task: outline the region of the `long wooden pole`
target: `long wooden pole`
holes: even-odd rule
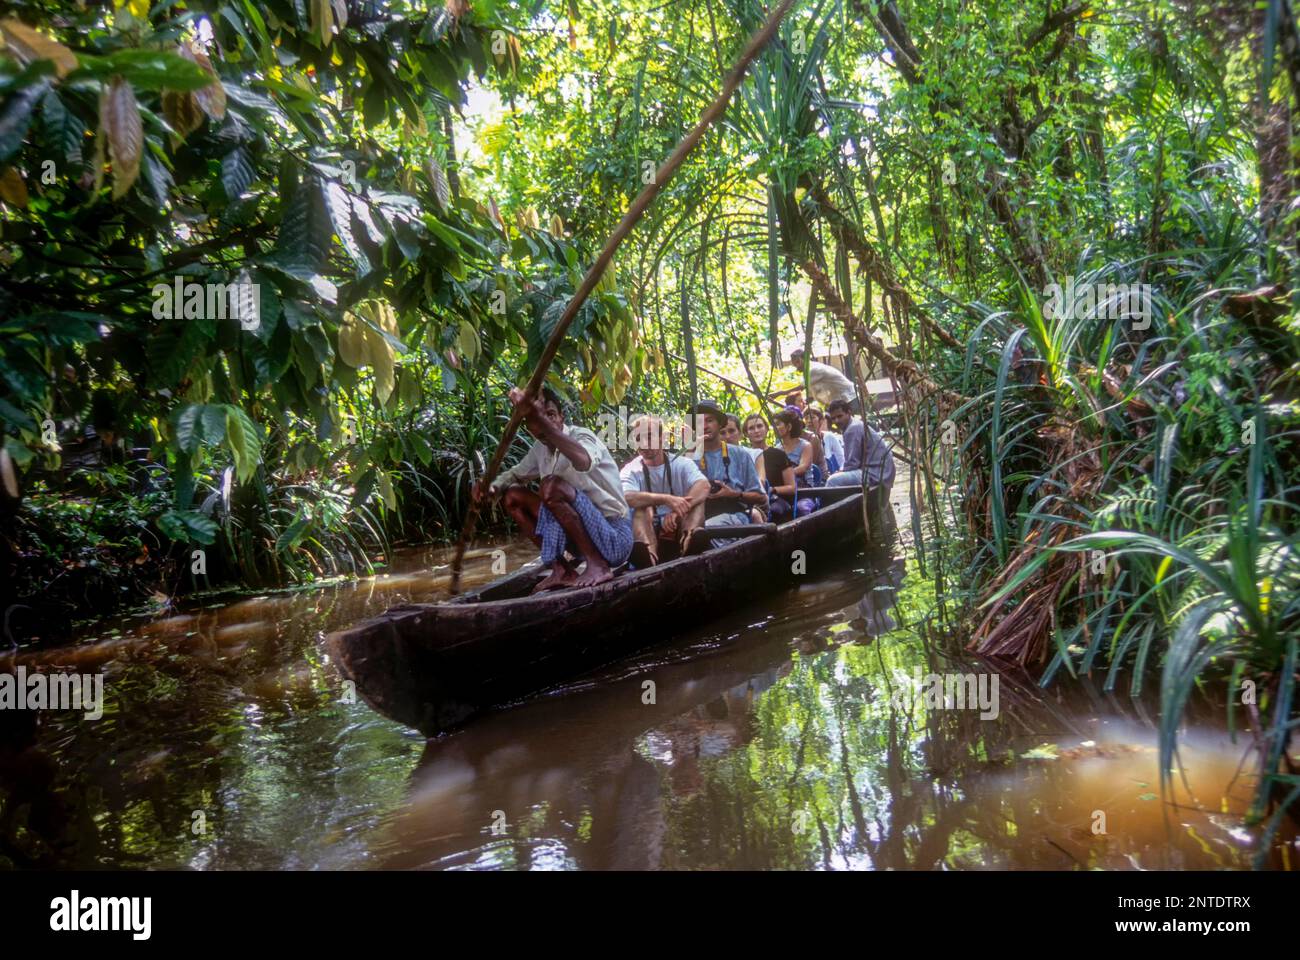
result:
[[[717,97],[705,111],[692,131],[682,140],[656,173],[654,180],[637,196],[589,269],[550,336],[534,372],[524,390],[529,399],[537,396],[567,331],[578,311],[602,277],[620,244],[630,233],[651,203],[717,119],[722,115],[752,62],[770,41],[795,0],[781,0],[762,27],[751,37],[745,49],[725,79]],[[486,490],[499,471],[507,451],[523,419],[524,405],[514,409],[492,458],[479,481],[481,489]],[[459,593],[464,553],[475,529],[479,512],[479,503],[472,498],[452,561],[450,591],[454,595]]]

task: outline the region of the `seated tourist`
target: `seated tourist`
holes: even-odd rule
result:
[[[696,416],[701,435],[698,448],[693,457],[710,482],[710,492],[706,501],[705,526],[746,524],[752,522],[750,508],[766,503],[767,499],[760,486],[754,461],[738,447],[726,443],[721,435],[728,416],[712,401],[704,400],[689,411]]]
[[[773,416],[778,438],[778,446],[790,454],[795,465],[796,479],[801,487],[821,486],[824,480],[824,475],[821,465],[817,462],[820,449],[820,442],[809,439],[807,429],[800,414],[791,406]],[[795,432],[782,432],[787,428]]]
[[[741,430],[741,423],[738,417],[732,414],[727,414],[727,423],[722,433],[723,441],[732,447],[750,452],[750,448],[743,446]],[[766,522],[767,517],[765,504],[750,506],[750,517],[752,522],[757,523]],[[762,451],[752,451],[755,457]]]
[[[829,471],[825,456],[825,450],[820,436],[811,429],[805,420],[805,426],[801,437],[812,446],[814,469],[807,478],[810,485],[818,486],[822,485]]]
[[[721,432],[722,440],[726,443],[733,446],[740,446],[742,443],[742,438],[739,418],[733,414],[726,414],[726,422]]]
[[[826,474],[830,475],[841,469],[844,459],[843,445],[840,436],[827,428],[829,421],[818,407],[809,405],[804,412],[804,417],[809,433],[818,438],[822,445],[825,459],[824,466]]]
[[[703,523],[709,483],[694,461],[684,456],[671,457],[665,452],[663,423],[658,417],[639,417],[629,427],[638,455],[626,464],[621,471],[622,489],[631,512],[634,541],[632,563],[639,568],[656,565],[661,559],[689,553],[691,533]]]
[[[550,566],[550,574],[535,588],[535,592],[571,586],[592,586],[612,579],[613,569],[627,562],[633,546],[632,526],[617,466],[609,451],[591,430],[567,425],[559,396],[547,386],[540,397],[530,397],[516,386],[508,392],[511,404],[524,412],[524,424],[536,440],[517,465],[501,473],[487,491],[476,481],[471,495],[482,504],[503,496],[503,507],[541,549],[541,560]],[[523,482],[537,479],[541,481],[536,493]],[[583,573],[577,572],[582,560],[587,564]]]
[[[762,451],[757,463],[763,487],[769,498],[768,515],[772,522],[781,523],[794,517],[794,502],[796,491],[796,484],[793,467],[784,450],[779,447],[769,447]]]
[[[744,448],[757,462],[761,455],[763,450],[767,448],[768,424],[765,418],[760,414],[752,414],[745,419],[742,429],[746,439],[746,444]]]
[[[866,487],[883,487],[887,496],[895,477],[895,460],[890,448],[881,435],[853,415],[847,401],[836,401],[828,405],[827,412],[830,419],[842,433],[844,448],[844,469],[828,478],[826,486],[861,486],[865,482]]]
[[[787,496],[793,496],[798,492],[817,485],[814,481],[819,479],[817,468],[813,461],[813,445],[803,438],[804,425],[798,414],[786,408],[773,416],[779,443],[773,448],[784,454],[792,471],[796,490],[778,489],[774,484],[774,492]],[[819,504],[814,498],[800,496],[795,505],[795,516],[802,516],[815,510]]]

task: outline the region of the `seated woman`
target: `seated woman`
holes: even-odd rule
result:
[[[774,421],[779,441],[778,445],[764,452],[762,462],[771,487],[771,514],[774,521],[807,515],[820,506],[816,498],[799,496],[792,506],[791,502],[801,490],[811,485],[809,477],[818,478],[817,469],[813,461],[813,445],[802,437],[804,427],[801,417],[789,410],[784,410],[775,414]],[[778,478],[780,482],[770,482]]]
[[[844,462],[844,453],[842,441],[838,434],[828,428],[828,420],[820,409],[810,405],[803,414],[810,433],[821,442],[825,458],[824,462],[825,474],[828,477],[842,469]]]
[[[790,519],[793,515],[792,501],[796,487],[793,470],[788,456],[779,447],[770,447],[763,450],[756,462],[761,484],[769,499],[767,516],[773,522],[779,523]],[[782,495],[792,498],[787,500]]]
[[[755,413],[748,416],[743,423],[743,432],[746,438],[745,451],[757,462],[763,450],[767,448],[768,422],[762,414]]]
[[[800,424],[800,431],[797,435],[811,446],[812,458],[811,476],[799,475],[802,479],[800,485],[819,486],[824,484],[826,478],[829,474],[825,460],[824,451],[820,437],[809,429],[805,422],[805,414],[802,408],[792,405],[788,405],[783,409],[799,418]]]
[[[742,435],[740,419],[734,414],[727,414],[727,427],[723,432],[723,440],[749,454],[750,459],[754,461],[754,469],[758,474],[759,484],[763,481],[763,466],[757,460],[763,452],[762,445],[756,449],[752,446],[746,446]],[[749,518],[751,523],[767,523],[767,503],[757,503],[749,508]],[[745,421],[745,432],[749,432],[749,421],[759,414],[752,414]],[[759,420],[763,420],[763,436],[767,436],[767,421],[760,416]]]
[[[825,474],[817,462],[820,444],[808,439],[805,425],[800,414],[788,407],[774,415],[773,421],[778,437],[778,446],[788,454],[794,467],[796,479],[800,487],[819,487],[824,484]]]

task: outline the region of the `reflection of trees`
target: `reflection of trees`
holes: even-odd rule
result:
[[[775,604],[761,625],[749,611],[711,625],[706,648],[729,636],[733,644],[682,663],[663,663],[667,650],[593,680],[587,693],[541,700],[493,715],[427,748],[420,768],[411,775],[412,740],[362,706],[343,706],[317,634],[406,597],[368,585],[203,611],[183,632],[101,648],[75,648],[67,667],[89,672],[107,664],[109,713],[96,724],[54,714],[0,759],[0,790],[20,819],[12,832],[0,822],[0,858],[21,866],[182,865],[265,867],[372,862],[389,867],[451,866],[623,868],[873,868],[1125,866],[1128,853],[1155,867],[1186,863],[1245,867],[1244,855],[1220,843],[1206,853],[1190,828],[1169,840],[1151,831],[1099,840],[1089,833],[1065,765],[1006,760],[1064,732],[1088,740],[1081,718],[1127,711],[1142,725],[1141,704],[1078,685],[1079,703],[1066,701],[1064,687],[1045,699],[1030,680],[1001,675],[999,720],[983,723],[974,712],[895,707],[896,673],[966,671],[941,655],[962,645],[932,617],[932,586],[887,564],[865,578],[863,591],[829,589]],[[658,682],[658,705],[642,704],[640,682],[650,676]],[[208,836],[190,833],[192,810],[208,812]],[[489,829],[493,810],[505,811],[510,829],[498,838]]]
[[[0,855],[19,865],[82,868],[105,866],[184,866],[194,862],[215,867],[275,867],[320,844],[329,822],[358,803],[339,784],[338,739],[353,719],[369,715],[365,708],[341,709],[332,669],[323,661],[318,634],[332,625],[394,599],[393,595],[370,598],[361,587],[278,595],[200,611],[171,630],[166,622],[108,641],[41,653],[28,669],[106,672],[104,718],[91,723],[74,714],[46,713],[23,745],[25,767],[0,761],[0,820],[16,811],[22,823],[9,844],[0,829]],[[347,747],[352,763],[383,760],[403,738],[385,722],[351,730]],[[30,771],[37,757],[52,773],[47,783],[37,785]],[[353,790],[375,792],[384,782],[377,776],[371,784],[350,784]],[[206,833],[194,833],[194,810],[204,813]],[[387,776],[398,792],[408,764]]]
[[[867,647],[860,642],[797,658],[791,671],[754,706],[755,737],[749,745],[701,766],[706,782],[700,792],[669,797],[670,850],[687,852],[672,865],[727,868],[820,868],[933,869],[938,867],[1044,869],[1092,867],[1130,868],[1129,855],[1140,857],[1144,866],[1182,867],[1189,853],[1212,865],[1246,868],[1248,851],[1221,846],[1211,850],[1190,829],[1163,836],[1156,802],[1147,818],[1127,819],[1127,830],[1094,836],[1068,762],[1040,763],[1018,759],[1028,746],[1065,735],[1088,739],[1083,721],[1098,705],[1079,697],[1080,703],[1043,698],[1028,678],[1000,674],[1000,718],[984,722],[976,710],[927,710],[917,701],[901,709],[890,701],[889,678],[896,672],[976,672],[990,667],[943,661],[939,651],[958,647],[927,624],[908,623],[906,613],[895,612],[905,627]],[[1132,804],[1133,791],[1112,783],[1111,809]],[[1140,703],[1128,708],[1140,717]]]

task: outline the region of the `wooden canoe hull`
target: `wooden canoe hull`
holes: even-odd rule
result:
[[[330,652],[366,702],[382,713],[431,737],[452,730],[482,711],[511,702],[620,659],[762,595],[763,590],[829,574],[842,553],[861,544],[863,532],[860,494],[777,528],[776,534],[740,539],[699,555],[626,574],[601,586],[504,599],[492,598],[528,589],[542,574],[535,566],[447,603],[401,605],[328,637]]]

